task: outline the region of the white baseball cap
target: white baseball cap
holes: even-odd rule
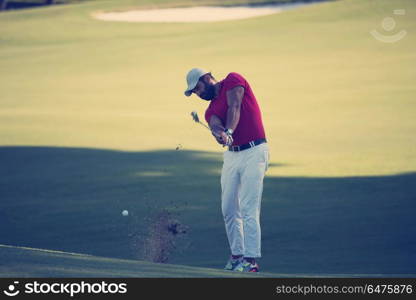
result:
[[[199,68],[192,68],[188,73],[186,77],[186,79],[188,86],[184,93],[185,95],[189,97],[192,93],[192,91],[196,86],[201,76],[210,73]]]

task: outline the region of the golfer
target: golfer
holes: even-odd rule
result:
[[[224,151],[224,159],[221,177],[221,185],[222,193],[221,202],[226,231],[231,251],[231,255],[224,269],[245,272],[259,272],[259,267],[256,258],[261,258],[261,243],[260,210],[264,176],[268,166],[269,152],[262,120],[260,108],[248,82],[238,73],[229,73],[226,78],[218,82],[210,73],[198,68],[194,68],[188,72],[186,79],[188,84],[184,95],[189,96],[194,93],[202,99],[210,102],[205,114],[205,118],[217,142],[227,147],[228,151]]]

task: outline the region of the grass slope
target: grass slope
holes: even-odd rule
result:
[[[212,277],[257,277],[272,276],[272,274],[262,274],[258,276],[249,274],[242,274],[213,269],[184,266],[179,265],[159,264],[141,261],[100,257],[82,254],[40,249],[0,245],[0,256],[4,262],[0,267],[0,277],[123,277],[146,278],[161,278],[166,277],[171,278],[178,277],[182,278],[195,277],[205,278]],[[282,277],[283,275],[276,275],[276,277]]]
[[[87,255],[83,254],[32,248],[3,245],[0,244],[0,255],[4,261],[0,267],[0,277],[5,278],[10,277],[14,278],[35,277],[51,277],[55,278],[64,277],[103,277],[107,278],[111,277],[124,278],[130,277],[137,278],[209,278],[213,277],[218,278],[260,278],[265,277],[280,278],[333,277],[386,277],[386,274],[321,274],[321,276],[313,274],[289,274],[267,273],[252,274],[224,271],[220,269],[202,268],[178,265],[152,263],[143,261],[110,258]],[[395,274],[390,274],[391,277],[408,277],[411,275]]]
[[[361,1],[351,0],[321,3],[276,15],[245,20],[210,24],[136,24],[103,22],[90,18],[93,11],[178,5],[197,5],[200,1],[99,1],[0,14],[0,90],[0,243],[125,259],[137,259],[140,246],[132,237],[147,234],[146,217],[166,208],[176,213],[181,223],[190,228],[169,263],[221,269],[228,253],[219,200],[220,149],[203,129],[192,123],[189,112],[196,109],[201,115],[207,103],[183,97],[185,71],[194,66],[208,67],[220,79],[230,71],[239,71],[249,79],[261,105],[272,152],[272,161],[265,183],[262,215],[263,243],[262,271],[284,274],[415,274],[416,224],[414,220],[416,167],[415,134],[415,35],[415,1]],[[408,35],[398,43],[386,44],[373,38],[368,31],[380,28],[381,21],[399,7],[406,10],[405,16],[396,16],[397,30],[406,29]],[[129,218],[123,218],[119,212],[129,209]],[[7,262],[11,270],[20,260]]]

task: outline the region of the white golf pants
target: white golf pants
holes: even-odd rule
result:
[[[224,152],[224,161],[221,176],[222,200],[222,211],[225,223],[226,231],[232,255],[243,255],[246,257],[261,257],[261,243],[260,210],[264,176],[268,167],[269,157],[269,149],[267,143],[263,143],[254,147],[238,152],[234,152],[228,151]]]

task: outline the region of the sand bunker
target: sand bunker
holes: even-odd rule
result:
[[[295,4],[282,4],[258,6],[244,6],[222,7],[197,7],[175,8],[164,9],[144,10],[135,10],[123,12],[118,12],[96,13],[93,16],[97,19],[107,21],[136,22],[156,22],[160,23],[171,22],[179,23],[202,22],[212,22],[250,18],[278,13],[284,10],[291,9],[302,5],[306,5],[306,3],[299,3]]]

